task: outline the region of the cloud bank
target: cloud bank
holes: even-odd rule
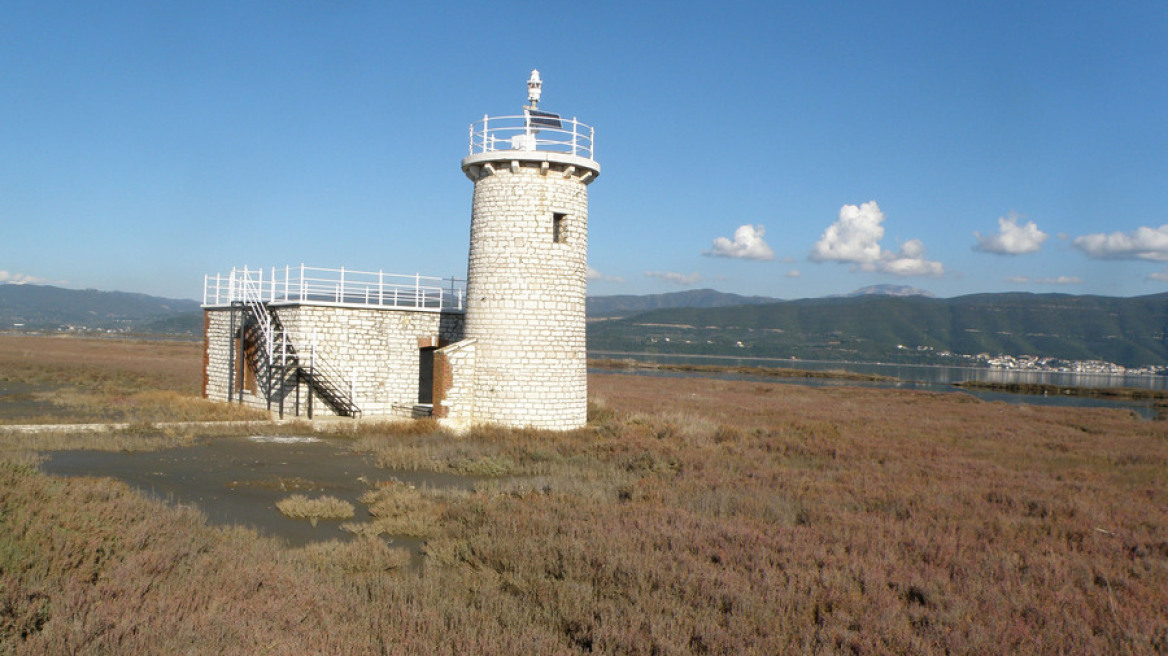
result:
[[[733,241],[724,237],[719,237],[713,240],[711,250],[704,253],[711,256],[764,261],[774,260],[774,253],[771,247],[764,241],[765,229],[762,225],[755,226],[747,224],[737,228],[734,234]]]
[[[674,272],[652,271],[647,271],[644,275],[650,278],[654,278],[682,286],[690,286],[696,284],[701,280],[701,275],[695,272],[687,275]]]
[[[1033,221],[1027,221],[1024,225],[1018,226],[1018,220],[1022,217],[1012,212],[1006,217],[998,218],[999,232],[995,234],[983,236],[977,230],[973,233],[978,243],[972,248],[976,251],[1005,255],[1017,255],[1035,252],[1039,251],[1049,235],[1039,230]]]
[[[587,281],[598,281],[620,283],[626,282],[625,280],[618,276],[608,276],[603,274],[599,271],[591,267],[587,267]]]
[[[945,272],[940,262],[924,259],[924,244],[918,239],[907,240],[897,253],[883,249],[880,244],[884,234],[883,222],[885,217],[875,201],[870,201],[859,206],[846,204],[841,207],[837,221],[827,228],[813,247],[809,258],[814,262],[833,261],[852,263],[854,270],[883,273],[900,276],[941,276]]]
[[[1141,227],[1132,232],[1114,232],[1109,234],[1099,233],[1082,236],[1074,239],[1071,244],[1089,257],[1097,259],[1132,260],[1142,260],[1168,262],[1168,223],[1157,228]]]
[[[7,271],[0,270],[0,284],[12,284],[16,285],[31,284],[46,284],[48,280],[19,273],[11,273]]]
[[[1076,285],[1083,284],[1083,280],[1075,276],[1066,276],[1048,277],[1032,278],[1024,276],[1014,276],[1005,278],[1006,282],[1020,284],[1060,285]]]

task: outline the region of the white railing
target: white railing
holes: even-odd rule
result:
[[[300,303],[407,309],[435,311],[464,309],[465,280],[412,275],[321,268],[301,266],[265,269],[233,268],[230,274],[205,275],[203,306],[223,306],[237,302],[262,303]]]
[[[262,278],[256,280],[245,276],[239,279],[232,279],[230,286],[236,297],[235,300],[242,302],[251,310],[262,332],[263,344],[268,361],[272,362],[274,332],[270,314],[263,308],[263,291]]]
[[[483,120],[470,124],[470,155],[502,151],[544,151],[565,153],[594,160],[594,129],[574,119],[519,116],[503,116],[491,117],[484,115]]]

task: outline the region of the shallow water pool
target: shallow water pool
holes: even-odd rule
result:
[[[470,489],[474,483],[472,478],[428,472],[392,471],[376,467],[370,457],[354,451],[351,442],[341,439],[266,436],[262,437],[230,437],[206,439],[191,446],[146,452],[112,452],[81,450],[49,452],[40,468],[48,474],[67,476],[97,476],[117,478],[153,497],[199,508],[212,524],[249,526],[297,545],[331,539],[345,539],[350,535],[339,528],[343,521],[368,521],[368,508],[359,502],[359,497],[379,481],[397,480],[420,487]],[[314,528],[308,520],[287,518],[276,509],[276,502],[295,493],[312,497],[330,495],[351,502],[357,511],[353,520],[320,520]],[[394,537],[394,544],[417,550],[417,541]]]

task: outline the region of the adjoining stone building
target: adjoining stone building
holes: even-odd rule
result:
[[[535,70],[528,82],[528,104],[521,115],[486,117],[471,126],[469,155],[462,161],[462,172],[474,182],[467,280],[300,267],[269,270],[233,269],[228,275],[206,276],[204,290],[205,327],[204,394],[209,398],[267,408],[280,414],[433,416],[455,429],[485,422],[565,431],[585,424],[587,403],[585,320],[587,229],[587,187],[599,174],[590,126],[538,109],[542,82]]]

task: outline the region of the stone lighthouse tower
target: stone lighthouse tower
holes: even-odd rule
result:
[[[529,100],[521,115],[485,117],[470,127],[470,154],[460,163],[464,173],[474,184],[467,283],[465,338],[474,341],[473,421],[567,431],[585,425],[587,416],[585,321],[588,186],[601,172],[594,158],[592,127],[538,108],[543,83],[534,69],[527,83]]]

